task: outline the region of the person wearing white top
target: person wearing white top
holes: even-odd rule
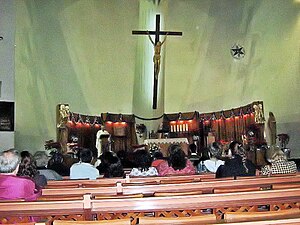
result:
[[[109,137],[107,138],[110,139],[110,134],[106,131],[104,126],[102,125],[100,130],[97,132],[96,137],[96,143],[95,145],[97,149],[98,155],[99,158],[103,152],[102,145],[102,138],[105,136]]]
[[[73,164],[70,169],[70,179],[96,179],[100,176],[99,173],[98,169],[94,167],[91,163],[93,159],[93,154],[91,150],[89,149],[81,149],[79,153],[80,162]]]
[[[220,154],[221,148],[220,144],[217,142],[213,142],[209,147],[209,153],[210,159],[204,161],[204,163],[203,163],[207,170],[210,172],[216,173],[217,170],[220,165],[224,165],[224,161],[217,158]]]

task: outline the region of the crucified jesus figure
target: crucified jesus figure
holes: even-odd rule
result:
[[[158,75],[160,70],[161,54],[160,56],[161,50],[161,48],[164,43],[166,40],[168,33],[167,33],[162,42],[159,41],[156,43],[153,41],[149,33],[149,30],[148,32],[148,36],[150,40],[154,47],[154,54],[153,58],[154,66],[154,74],[156,79],[158,79]]]

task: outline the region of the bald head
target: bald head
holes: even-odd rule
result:
[[[12,150],[8,150],[1,152],[0,153],[0,173],[4,174],[8,174],[12,173],[17,172],[16,169],[17,171],[20,162],[20,158],[17,151],[10,149]]]

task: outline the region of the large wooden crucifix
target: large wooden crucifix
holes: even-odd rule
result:
[[[160,35],[177,36],[182,36],[182,32],[166,31],[161,31],[160,28],[160,16],[158,13],[156,16],[156,26],[155,31],[132,31],[133,36],[134,35],[148,35],[151,41],[154,46],[155,52],[155,54],[153,58],[154,64],[154,76],[153,95],[153,103],[152,107],[153,109],[157,109],[157,96],[158,82],[158,78],[160,63],[160,50],[161,46],[165,40],[161,43],[159,39]],[[153,42],[150,36],[151,35],[155,35],[155,42]]]

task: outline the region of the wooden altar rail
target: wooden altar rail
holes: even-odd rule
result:
[[[131,218],[133,225],[137,223],[139,217],[146,216],[162,216],[166,217],[181,216],[199,216],[209,214],[215,214],[217,221],[221,221],[225,212],[251,212],[267,210],[259,206],[263,205],[267,205],[270,211],[274,211],[300,207],[300,188],[289,189],[262,191],[255,191],[250,194],[246,192],[219,194],[196,195],[184,196],[158,197],[133,198],[115,199],[103,199],[97,200],[91,199],[91,195],[84,195],[84,200],[56,201],[18,202],[0,202],[0,222],[5,223],[20,222],[21,218],[23,222],[28,222],[32,216],[51,222],[56,219],[71,220],[95,220]]]
[[[223,191],[224,192],[229,192],[225,190],[234,190],[238,191],[244,188],[247,192],[247,188],[270,189],[272,187],[276,187],[276,189],[282,189],[292,187],[283,185],[291,185],[297,188],[300,183],[300,175],[281,175],[283,176],[267,177],[255,177],[242,179],[232,180],[234,179],[228,180],[229,179],[200,182],[183,183],[180,181],[179,183],[161,184],[150,184],[144,183],[144,185],[139,185],[139,183],[119,183],[119,185],[109,186],[96,186],[88,188],[72,188],[68,187],[66,188],[42,189],[42,195],[46,196],[65,195],[63,196],[72,195],[83,195],[87,193],[101,195],[113,195],[119,193],[126,195],[135,194],[143,194],[147,196],[155,195],[153,193],[166,192],[185,192],[202,191],[202,193],[213,193],[217,188],[219,193]],[[93,181],[97,183],[99,181]],[[282,188],[279,188],[281,184]]]

